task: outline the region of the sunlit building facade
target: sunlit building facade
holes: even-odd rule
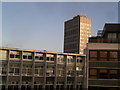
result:
[[[3,90],[6,88],[6,89],[13,90],[13,89],[16,90],[20,89],[25,90],[31,90],[32,88],[35,90],[53,90],[53,89],[57,90],[61,90],[65,89],[70,90],[79,90],[88,86],[86,86],[87,81],[86,63],[85,56],[83,55],[78,54],[62,53],[58,53],[45,51],[31,50],[22,49],[10,48],[1,48],[0,51],[1,55],[0,62],[0,70],[1,70],[0,74],[1,80],[1,86]]]
[[[71,19],[65,22],[64,25],[64,52],[67,53],[71,53],[84,54],[84,51],[86,47],[86,43],[88,43],[88,38],[91,37],[92,26],[92,22],[91,18],[89,18],[84,15],[78,15],[74,17],[72,18],[74,19]]]
[[[105,24],[103,31],[100,36],[92,37],[89,40],[88,46],[87,49],[87,59],[89,62],[88,70],[89,74],[89,80],[88,82],[89,90],[120,90],[120,24],[116,23],[117,24],[107,23],[109,24]]]

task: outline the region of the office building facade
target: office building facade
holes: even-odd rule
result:
[[[19,90],[17,89],[26,90],[31,90],[32,88],[35,90],[53,90],[53,89],[57,90],[61,90],[65,89],[70,90],[79,90],[83,88],[86,88],[87,83],[86,68],[86,60],[84,55],[77,54],[63,53],[58,53],[45,51],[31,50],[22,49],[10,48],[1,48],[0,51],[2,56],[0,59],[0,68],[1,69],[0,76],[2,78],[1,81],[1,86],[3,90],[6,88],[10,90]]]
[[[107,23],[109,24],[105,24],[103,31],[101,36],[91,37],[89,40],[88,46],[87,49],[87,59],[89,62],[88,70],[89,74],[89,80],[88,82],[89,90],[103,90],[101,89],[108,90],[120,90],[120,24],[116,23],[117,24]]]
[[[86,47],[86,43],[88,43],[88,39],[91,35],[92,28],[91,23],[92,25],[92,20],[84,15],[78,15],[74,17],[72,18],[74,19],[71,19],[65,22],[64,25],[64,52],[67,53],[71,53],[84,54],[84,50]]]

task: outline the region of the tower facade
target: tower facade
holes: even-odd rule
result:
[[[87,49],[87,60],[89,64],[87,68],[90,68],[88,69],[89,75],[88,84],[89,90],[120,90],[120,24],[118,23],[106,23],[105,25],[101,36],[98,36],[89,38],[89,41]]]
[[[91,35],[92,28],[91,23],[92,25],[92,20],[84,15],[78,15],[74,17],[72,18],[74,19],[71,19],[65,22],[64,25],[64,52],[67,53],[71,53],[84,54],[84,50],[86,47],[86,43],[88,43],[88,39]]]

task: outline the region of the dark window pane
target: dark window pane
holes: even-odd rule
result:
[[[80,63],[84,62],[82,61],[84,60],[80,60]]]
[[[90,57],[97,57],[97,51],[90,51]]]
[[[20,58],[20,55],[15,55],[15,58]]]
[[[15,74],[19,74],[19,68],[15,68]]]
[[[34,59],[39,60],[39,57],[37,56],[34,57],[36,58]]]
[[[43,57],[40,57],[40,60],[43,60]]]
[[[96,76],[89,76],[90,79],[96,79],[98,77]]]
[[[100,68],[99,73],[107,73],[107,70],[103,69],[101,69]]]
[[[28,59],[32,59],[32,56],[28,56]]]
[[[107,51],[100,51],[100,57],[107,58]]]
[[[118,57],[118,53],[114,51],[110,51],[110,58],[117,58]]]
[[[10,58],[14,58],[14,54],[10,54]]]
[[[108,73],[106,69],[100,69],[99,72],[99,78],[102,79],[108,79]]]
[[[97,70],[95,69],[90,69],[89,73],[90,71],[90,75],[97,75]]]
[[[49,60],[49,57],[47,57],[47,60]]]
[[[52,56],[51,61],[54,61],[54,58]]]
[[[23,59],[27,59],[27,56],[25,55],[23,55]]]

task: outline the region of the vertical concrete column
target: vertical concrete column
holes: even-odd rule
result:
[[[44,65],[44,71],[43,76],[44,74],[43,79],[44,77],[43,83],[43,87],[42,85],[43,90],[45,90],[46,82],[46,65],[47,67],[46,58],[46,54],[48,53],[44,53],[43,55]]]
[[[5,84],[6,89],[8,89],[9,77],[9,70],[10,66],[9,68],[10,58],[10,50],[8,50],[7,53],[8,62],[7,63],[7,77],[6,86]]]
[[[76,69],[77,65],[77,56],[75,56],[74,59],[75,60],[74,65],[74,87],[72,87],[76,90],[77,80],[77,73]]]
[[[19,82],[20,80],[19,85],[19,90],[21,90],[22,86],[22,74],[23,62],[23,51],[21,51],[20,58],[20,78]]]
[[[87,51],[87,57],[85,56],[83,61],[84,61],[83,76],[84,76],[83,88],[86,89],[88,88],[88,71],[89,65],[88,67],[89,63],[88,65],[89,61],[88,63],[89,56],[88,55],[89,51]]]
[[[33,52],[32,55],[32,65],[33,63],[32,68],[32,89],[34,90],[34,81],[35,75],[34,77],[35,69],[35,52]]]
[[[120,61],[120,39],[118,37],[118,61]],[[119,6],[120,6],[120,0],[119,2]],[[120,14],[120,11],[119,12]],[[120,21],[119,20],[119,22],[120,22]],[[119,66],[118,65],[118,67],[119,67]],[[119,8],[120,8],[120,7],[119,7]]]
[[[65,90],[67,89],[67,56],[68,55],[64,56],[65,66],[65,74],[64,77],[65,75],[64,87]]]
[[[54,64],[55,68],[53,69],[55,69],[55,73],[54,84],[54,90],[56,90],[57,78],[57,54],[53,57],[55,58],[54,62],[55,66]]]

